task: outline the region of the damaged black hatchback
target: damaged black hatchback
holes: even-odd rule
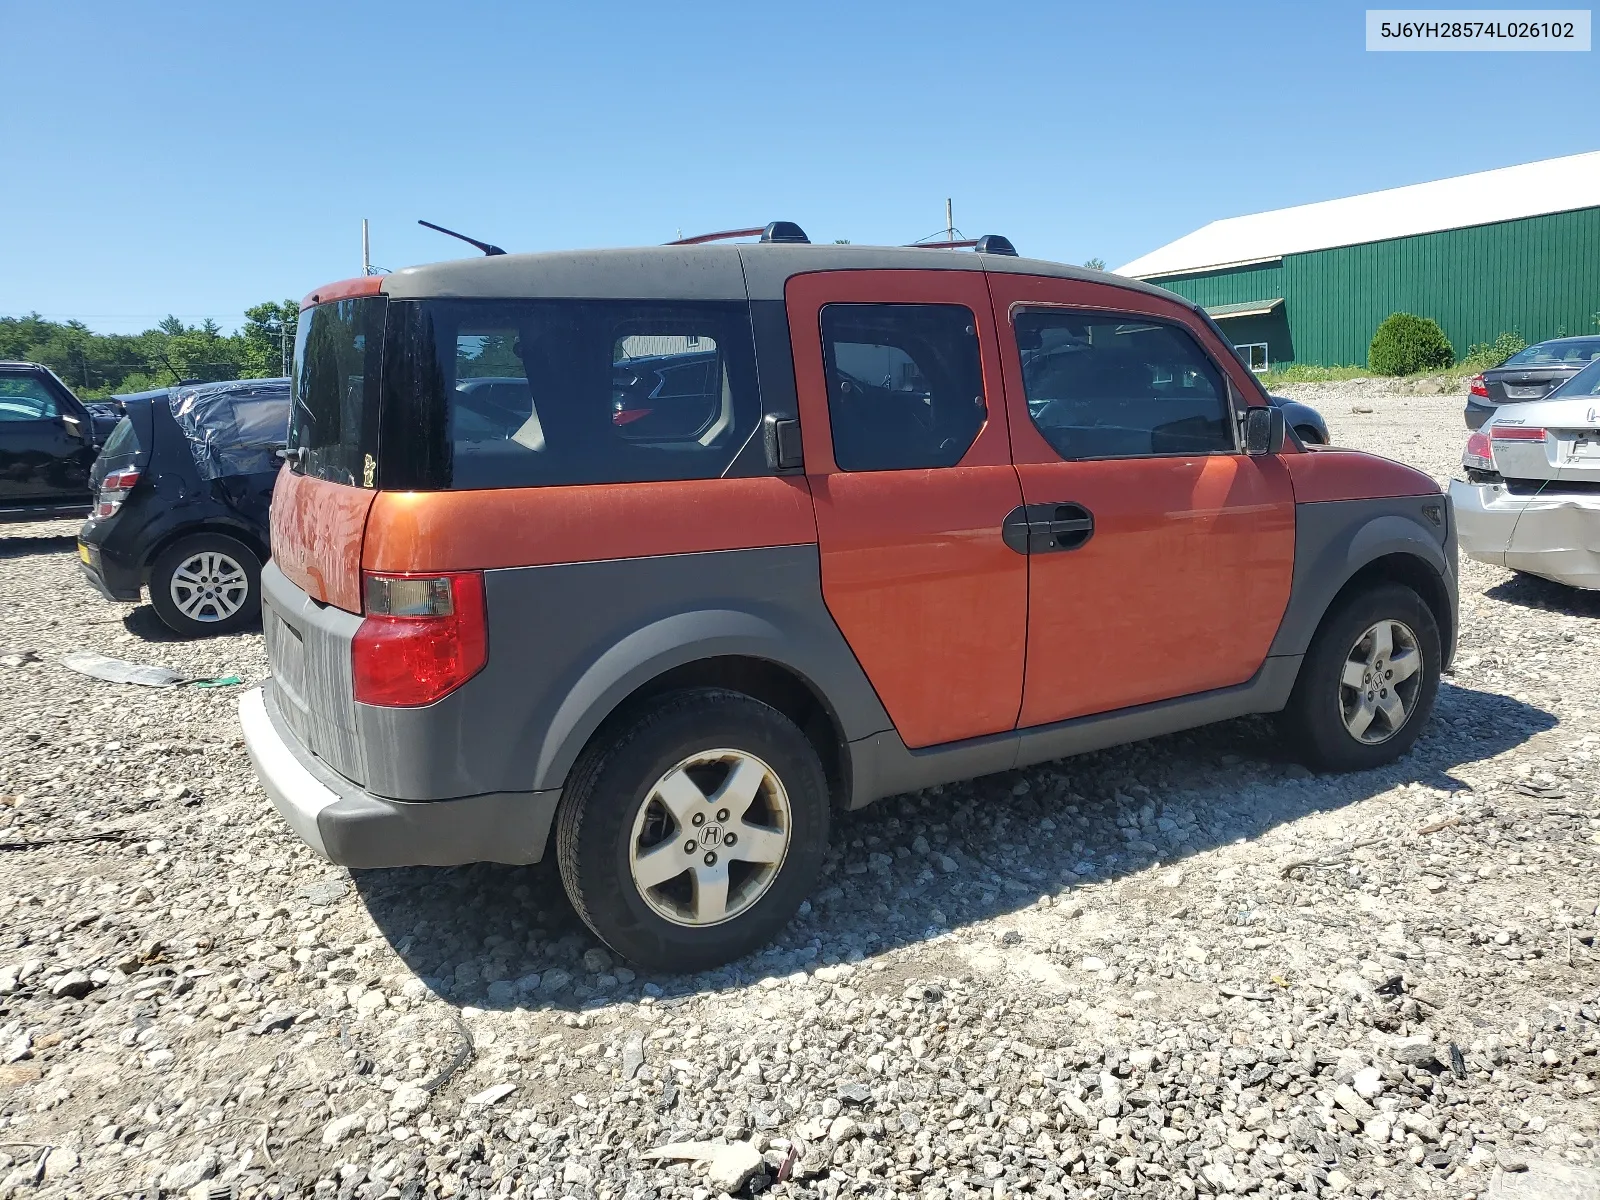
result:
[[[286,378],[236,381],[173,388],[170,393],[126,398],[124,414],[92,468],[93,507],[77,538],[81,567],[90,583],[109,600],[137,601],[148,586],[152,606],[165,625],[186,636],[231,632],[257,621],[260,610],[260,571],[269,554],[268,511],[287,431],[290,396]]]

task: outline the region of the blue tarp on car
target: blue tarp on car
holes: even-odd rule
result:
[[[201,478],[272,472],[280,465],[275,453],[286,445],[290,400],[289,379],[283,378],[230,381],[172,388],[170,403],[172,415],[187,438]]]

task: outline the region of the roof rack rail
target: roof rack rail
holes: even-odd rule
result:
[[[976,239],[964,239],[945,241],[925,241],[906,244],[911,248],[954,249],[971,249],[976,252],[1018,257],[1018,253],[1009,239],[999,234],[989,234]]]
[[[668,245],[696,245],[737,238],[758,236],[761,243],[810,244],[810,240],[802,228],[796,223],[787,221],[773,221],[764,226],[723,231],[682,238],[665,244]]]

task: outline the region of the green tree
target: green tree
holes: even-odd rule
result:
[[[1083,266],[1090,269],[1101,271],[1106,270],[1106,262],[1101,258],[1095,256],[1084,262]]]
[[[292,348],[299,308],[293,301],[269,302],[250,307],[238,332],[224,334],[218,322],[208,319],[193,326],[170,314],[154,327],[136,335],[104,335],[93,332],[82,321],[50,321],[33,312],[25,316],[0,318],[0,358],[38,362],[50,367],[81,396],[89,398],[169,386],[181,379],[214,380],[276,376],[282,372],[284,341]]]

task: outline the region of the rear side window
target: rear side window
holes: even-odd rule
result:
[[[340,484],[374,487],[377,464],[377,385],[382,353],[385,300],[378,296],[317,305],[302,314],[297,331],[287,438],[289,448],[298,451],[295,471]]]
[[[395,302],[391,307],[391,350],[385,375],[385,485],[465,489],[718,478],[759,425],[760,408],[747,308],[737,303],[542,300]]]
[[[1017,313],[1014,319],[1029,414],[1039,432],[1064,460],[1230,452],[1235,450],[1226,383],[1220,371],[1187,331],[1175,324],[1135,315],[1036,310]]]
[[[986,418],[979,347],[972,311],[960,305],[876,304],[832,304],[824,306],[820,316],[835,463],[844,472],[951,467],[960,461],[976,438]]]
[[[133,421],[125,415],[118,422],[102,447],[101,455],[108,460],[133,459],[139,454],[141,449],[137,431]]]

